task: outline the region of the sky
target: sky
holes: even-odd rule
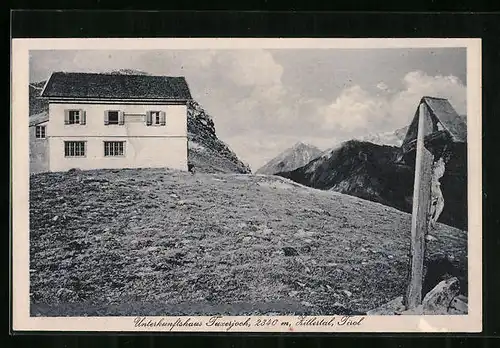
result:
[[[409,124],[415,112],[419,100],[423,95],[447,98],[459,114],[466,114],[466,48],[326,49],[296,49],[174,50],[54,50],[30,51],[30,82],[45,81],[53,71],[92,72],[107,72],[120,69],[135,69],[155,75],[185,76],[193,97],[213,118],[218,136],[254,171],[281,152],[300,141],[316,146],[323,150],[330,148],[342,141],[374,133],[393,131]]]

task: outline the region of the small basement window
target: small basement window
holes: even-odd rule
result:
[[[46,126],[36,126],[35,130],[35,134],[37,139],[45,139],[46,137]]]
[[[106,157],[115,156],[124,156],[124,141],[105,141],[104,144],[104,154]]]
[[[66,141],[64,142],[65,152],[65,157],[84,157],[85,155],[85,141]]]

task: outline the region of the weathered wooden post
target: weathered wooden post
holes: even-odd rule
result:
[[[425,136],[432,134],[432,122],[429,112],[425,103],[421,102],[419,106],[419,111],[418,130],[416,142],[416,152],[414,184],[411,229],[411,247],[410,270],[410,276],[405,299],[405,305],[407,309],[412,309],[420,305],[422,301],[422,288],[424,272],[425,242],[425,238],[428,230],[430,203],[431,205],[431,186],[434,156],[424,145]]]

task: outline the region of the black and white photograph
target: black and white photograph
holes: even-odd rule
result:
[[[27,231],[14,230],[14,249],[20,261],[14,272],[24,284],[21,312],[41,330],[55,320],[117,319],[129,330],[311,331],[370,330],[388,320],[395,330],[453,330],[451,322],[473,317],[481,325],[481,281],[474,280],[481,268],[480,206],[476,205],[480,172],[480,139],[479,74],[477,46],[442,44],[396,44],[374,39],[369,44],[283,45],[284,40],[269,40],[260,46],[241,39],[197,46],[170,44],[141,45],[141,38],[128,45],[117,40],[93,45],[75,39],[69,44],[24,41],[18,65],[27,67],[14,82],[13,103],[21,104],[14,118],[22,119],[11,132],[24,134],[18,142],[17,173],[24,172],[24,194],[17,195]],[[431,324],[434,316],[442,324]]]

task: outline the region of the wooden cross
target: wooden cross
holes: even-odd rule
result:
[[[426,237],[431,219],[431,210],[432,194],[431,189],[433,182],[435,158],[432,152],[425,147],[425,137],[433,134],[433,123],[425,103],[420,103],[419,108],[418,133],[417,132],[416,147],[415,174],[412,210],[411,231],[411,250],[409,283],[407,289],[405,299],[405,305],[407,309],[412,309],[420,305],[422,301],[422,287],[424,275],[424,266]],[[437,220],[437,216],[432,216],[433,220]]]

